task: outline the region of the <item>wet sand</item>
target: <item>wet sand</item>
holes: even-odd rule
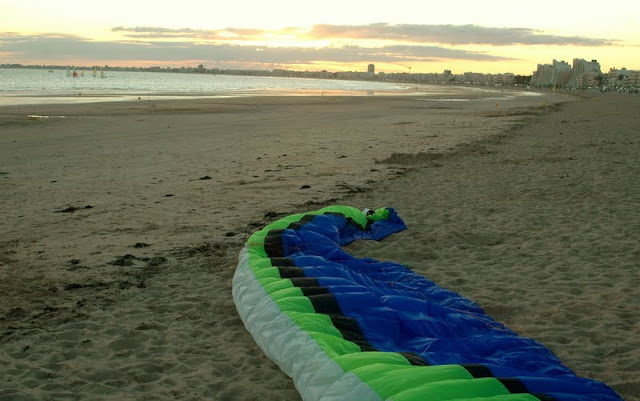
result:
[[[580,374],[605,381],[628,400],[638,400],[640,332],[638,280],[639,232],[638,140],[640,121],[637,96],[614,94],[580,97],[558,93],[515,100],[434,101],[419,97],[274,97],[124,102],[64,105],[28,105],[0,108],[0,356],[0,399],[196,399],[299,400],[291,381],[260,352],[238,318],[229,292],[237,255],[249,234],[280,216],[336,203],[365,207],[394,206],[410,229],[379,244],[353,244],[353,253],[406,263],[441,285],[469,297],[512,328],[544,343]]]

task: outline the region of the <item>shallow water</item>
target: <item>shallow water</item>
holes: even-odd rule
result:
[[[266,77],[181,73],[119,71],[105,71],[105,77],[101,78],[99,72],[95,78],[92,71],[77,70],[79,77],[68,76],[67,70],[57,70],[14,68],[0,68],[0,96],[4,99],[3,103],[41,103],[60,102],[65,103],[119,100],[132,100],[160,95],[164,98],[216,96],[247,96],[259,94],[279,94],[283,92],[290,94],[329,94],[333,93],[365,95],[383,91],[406,91],[406,86],[391,83],[359,81]]]
[[[415,94],[427,96],[431,99],[442,97],[486,97],[504,93],[499,89],[430,85],[413,85],[387,82],[297,78],[264,77],[189,73],[116,71],[105,71],[102,79],[99,71],[94,78],[92,70],[76,70],[78,77],[70,76],[71,71],[55,69],[0,68],[0,105],[56,103],[85,103],[124,100],[140,100],[215,97],[231,97],[273,95],[304,96],[314,95],[351,96],[361,96]]]

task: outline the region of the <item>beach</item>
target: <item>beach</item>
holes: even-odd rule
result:
[[[0,391],[0,399],[155,400],[300,400],[291,380],[263,355],[238,318],[231,296],[231,280],[242,245],[253,232],[281,216],[342,203],[363,208],[394,207],[410,228],[379,243],[354,243],[347,248],[352,254],[403,263],[442,286],[478,302],[490,315],[521,334],[542,342],[580,375],[604,381],[627,400],[640,401],[640,183],[636,176],[640,168],[640,97],[626,94],[550,93],[506,99],[428,98],[418,96],[289,96],[6,106],[0,108]]]

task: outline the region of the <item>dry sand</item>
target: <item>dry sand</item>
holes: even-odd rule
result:
[[[578,373],[607,382],[627,400],[640,400],[640,285],[639,276],[640,168],[640,97],[620,94],[592,95],[583,100],[569,94],[549,94],[510,101],[433,101],[418,97],[270,97],[236,99],[3,107],[0,115],[0,399],[157,400],[299,400],[292,382],[260,352],[238,318],[229,292],[236,257],[248,235],[279,216],[336,203],[365,207],[393,206],[406,221],[410,229],[379,243],[357,243],[348,248],[355,253],[405,263],[443,286],[471,298],[508,326],[547,345]]]

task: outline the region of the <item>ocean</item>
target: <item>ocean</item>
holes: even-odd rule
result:
[[[78,77],[68,76],[66,70],[29,69],[23,68],[0,68],[0,97],[13,99],[15,103],[50,102],[67,102],[108,100],[109,98],[186,97],[241,96],[273,94],[322,94],[322,92],[361,95],[384,91],[406,91],[406,85],[379,82],[292,78],[265,77],[184,73],[121,71],[105,71],[102,79],[99,71],[94,78],[92,70],[76,70]]]
[[[102,78],[99,70],[95,77],[92,70],[76,70],[78,76],[73,78],[70,71],[60,69],[0,68],[0,105],[52,103],[79,103],[120,100],[151,100],[175,98],[230,97],[272,95],[359,95],[417,94],[440,98],[447,95],[456,95],[458,100],[464,100],[464,94],[485,97],[496,95],[501,92],[497,90],[434,85],[421,85],[384,82],[297,78],[266,77],[185,73],[122,71],[105,71]]]

